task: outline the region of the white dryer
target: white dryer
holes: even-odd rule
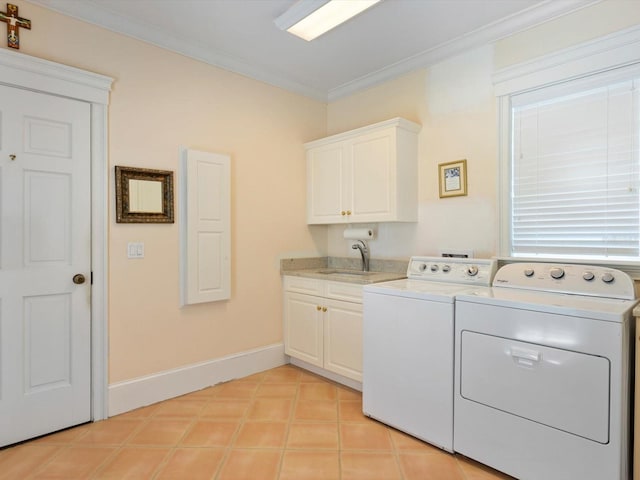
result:
[[[411,257],[406,279],[366,285],[363,290],[363,410],[364,414],[449,451],[453,451],[453,431],[454,301],[457,294],[482,286],[488,288],[496,268],[496,260],[429,257]]]
[[[496,274],[492,289],[458,295],[456,301],[455,358],[455,406],[454,447],[456,451],[523,480],[627,480],[629,473],[630,399],[633,324],[630,313],[636,304],[633,280],[623,272],[603,267],[534,263],[504,265]]]

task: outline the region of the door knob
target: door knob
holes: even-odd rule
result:
[[[78,284],[79,285],[85,283],[85,276],[82,274],[77,274],[73,276],[73,280],[74,284]]]

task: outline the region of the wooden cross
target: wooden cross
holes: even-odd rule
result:
[[[27,29],[31,29],[31,21],[27,19],[18,16],[18,7],[15,5],[7,3],[7,12],[0,12],[0,21],[7,23],[7,27],[8,47],[12,48],[19,49],[19,28],[22,27]]]

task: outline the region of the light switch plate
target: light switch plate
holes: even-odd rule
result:
[[[127,250],[128,258],[133,259],[137,259],[144,258],[144,243],[140,242],[129,242]]]

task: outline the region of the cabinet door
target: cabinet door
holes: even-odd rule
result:
[[[395,219],[396,203],[395,129],[391,128],[357,137],[349,143],[347,155],[348,162],[351,172],[351,182],[346,191],[349,196],[348,200],[352,213],[349,221],[368,222],[391,221]]]
[[[362,305],[348,302],[325,300],[327,310],[324,314],[325,328],[324,336],[325,340],[324,349],[324,368],[357,381],[362,381]]]
[[[308,150],[307,155],[307,224],[314,224],[339,223],[345,221],[346,213],[343,196],[343,186],[345,182],[344,161],[344,148],[343,143],[334,143]]]
[[[322,313],[320,303],[322,299],[312,296],[293,293],[285,293],[284,300],[285,353],[289,355],[319,367],[323,367],[323,334]]]

